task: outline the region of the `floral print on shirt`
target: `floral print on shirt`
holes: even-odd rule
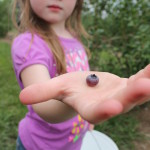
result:
[[[82,119],[80,115],[77,116],[77,121],[73,122],[73,126],[72,124],[73,127],[71,131],[71,135],[69,137],[69,142],[73,142],[72,143],[76,142],[79,138],[82,131],[85,127],[86,125],[86,121]]]

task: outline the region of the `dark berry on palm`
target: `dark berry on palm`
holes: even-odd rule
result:
[[[92,87],[97,85],[99,81],[99,78],[94,74],[90,74],[92,75],[88,75],[86,79],[87,84]]]

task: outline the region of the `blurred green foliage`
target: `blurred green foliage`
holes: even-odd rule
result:
[[[9,30],[11,30],[12,27],[11,18],[10,8],[11,0],[0,0],[0,38],[5,36]]]
[[[123,77],[128,77],[141,69],[150,63],[150,1],[148,0],[106,0],[90,0],[91,7],[92,9],[89,8],[89,4],[85,6],[85,12],[83,17],[83,21],[90,34],[93,36],[93,40],[90,41],[90,48],[92,53],[91,66],[92,70],[107,71],[119,75]]]

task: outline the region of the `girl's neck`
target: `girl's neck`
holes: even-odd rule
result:
[[[73,37],[70,32],[66,29],[65,24],[66,23],[63,23],[59,24],[51,24],[51,28],[53,29],[57,36],[65,38],[73,38]]]

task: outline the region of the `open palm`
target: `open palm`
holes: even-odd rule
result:
[[[104,72],[95,72],[91,71],[83,72],[79,72],[67,73],[58,77],[52,79],[45,83],[41,84],[32,85],[26,88],[21,92],[20,97],[22,103],[27,104],[32,104],[41,102],[49,100],[53,98],[54,99],[60,100],[65,103],[71,106],[86,120],[92,123],[97,123],[103,121],[116,115],[129,110],[135,106],[143,103],[150,100],[150,64],[147,67],[129,78],[121,78],[113,74]],[[99,78],[99,84],[94,87],[89,87],[86,83],[86,77],[90,74],[96,74]]]

